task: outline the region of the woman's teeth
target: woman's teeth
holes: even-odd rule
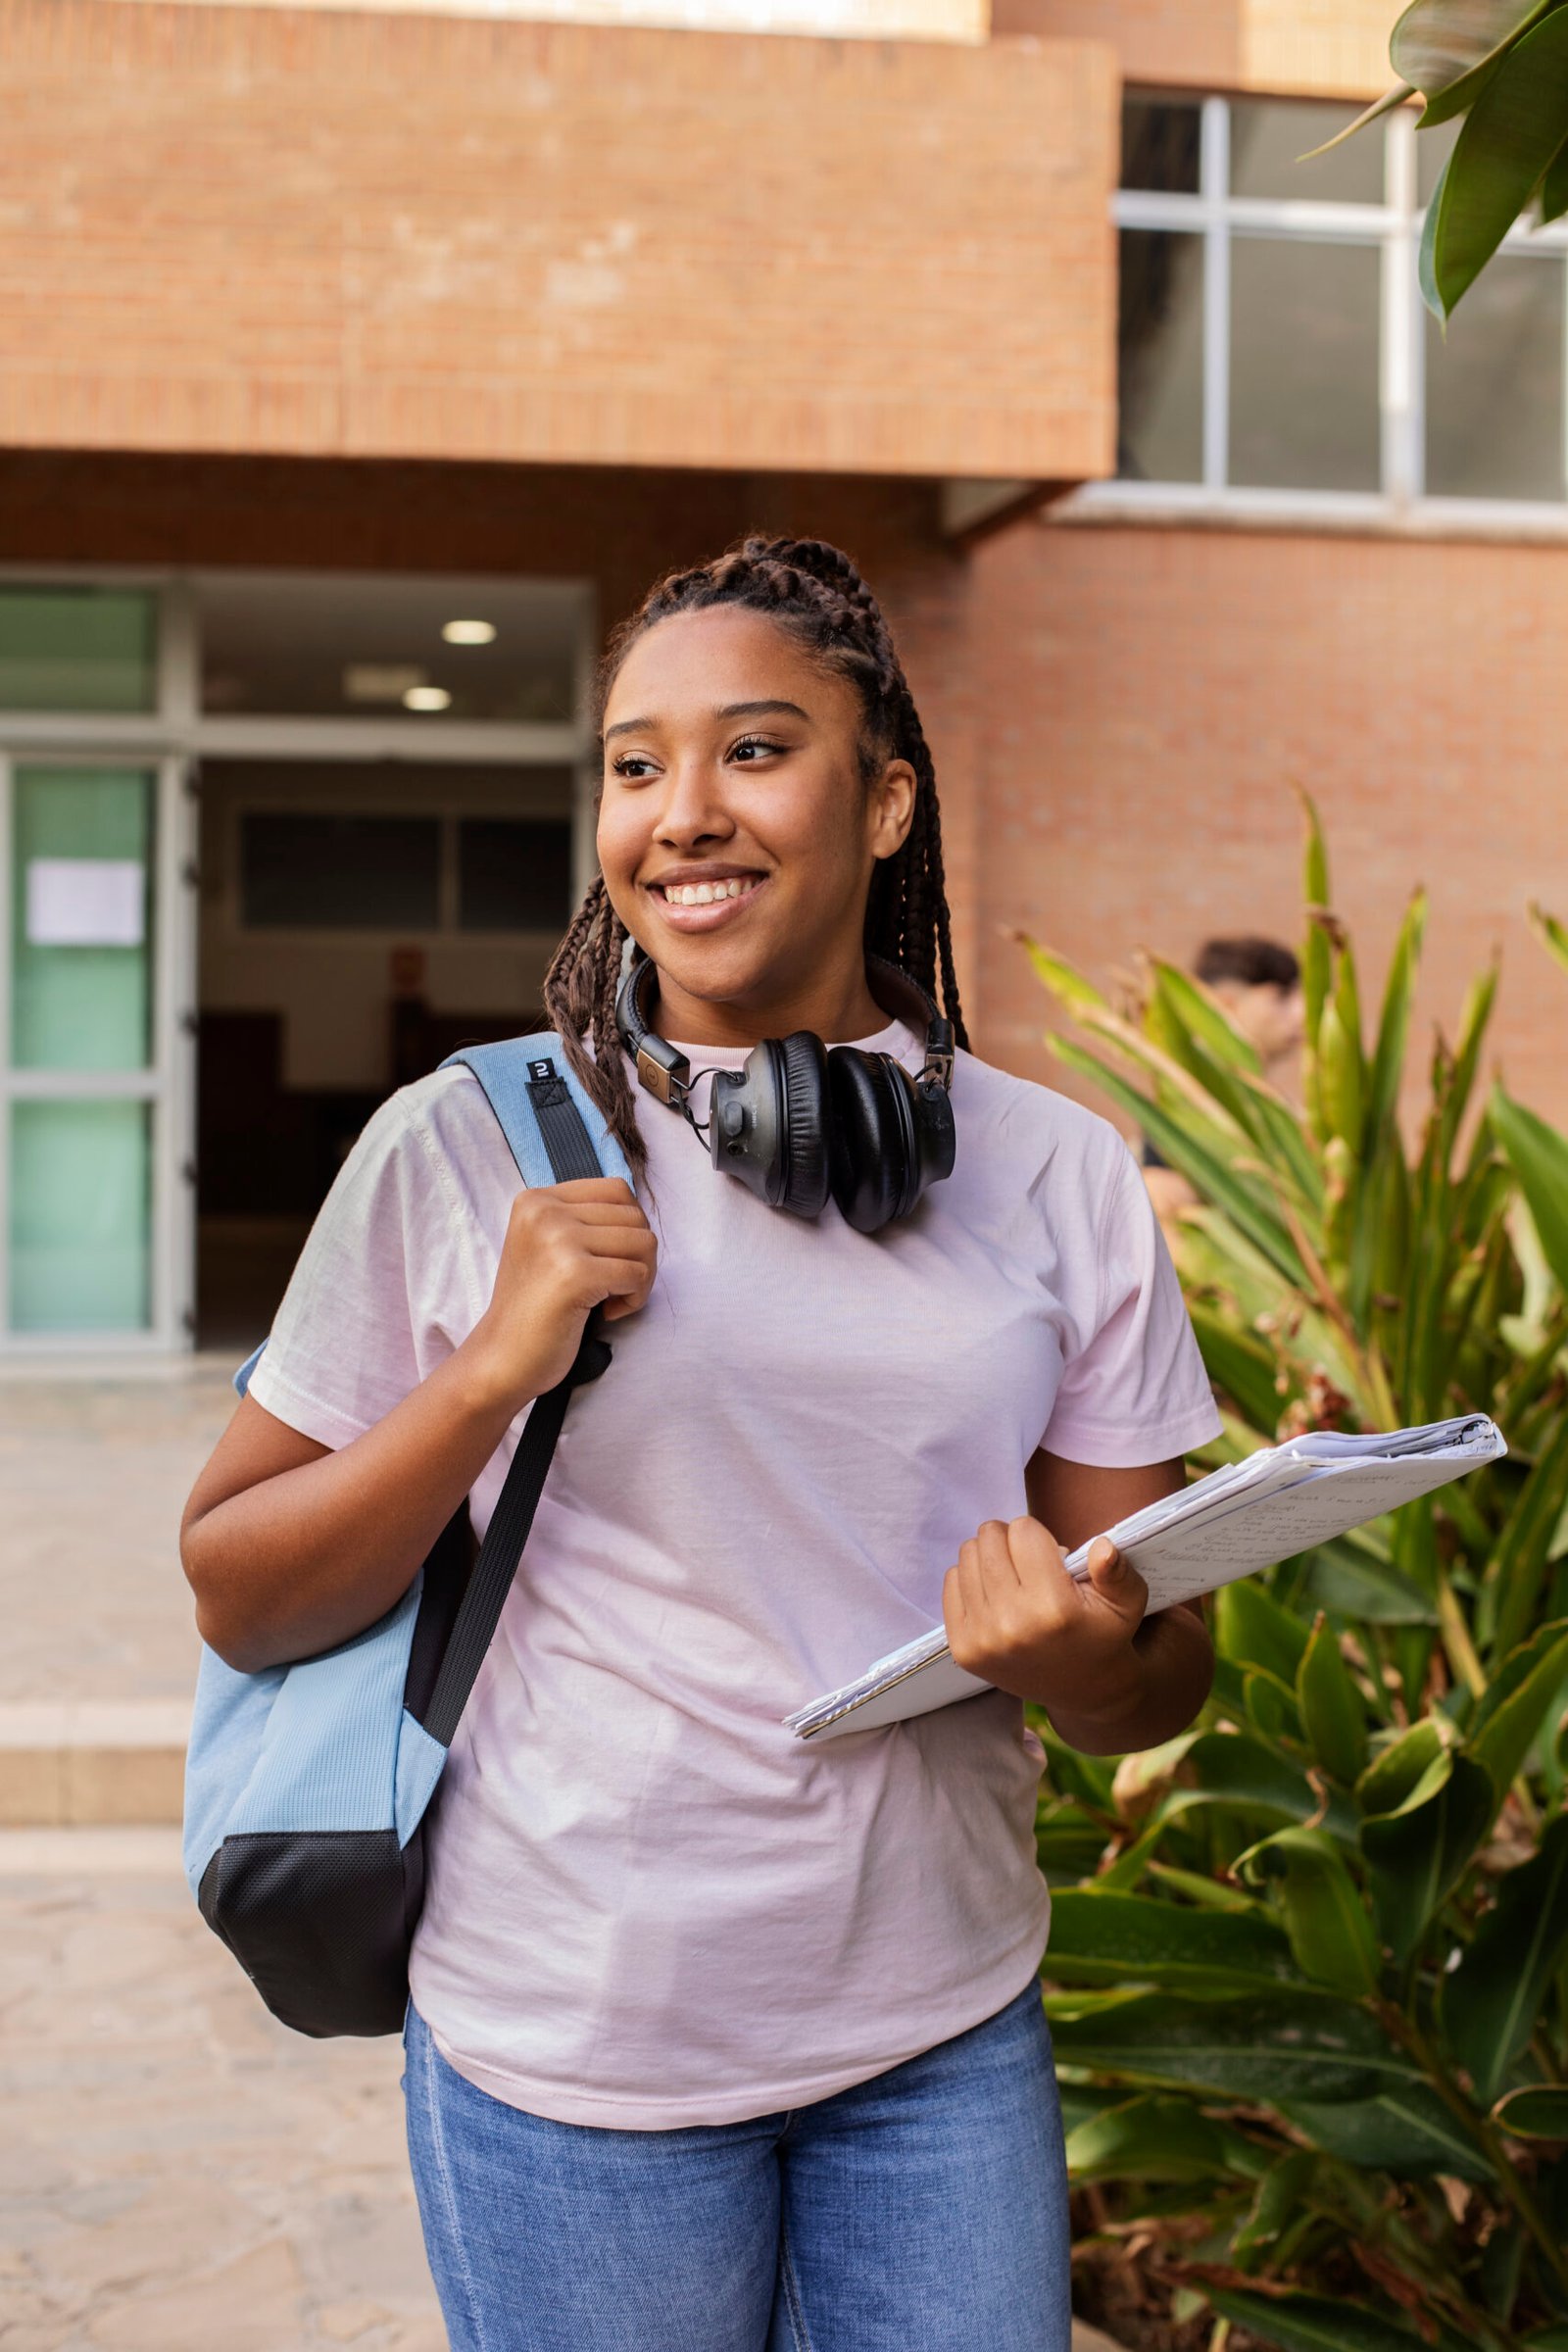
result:
[[[711,884],[704,883],[694,885],[662,886],[662,894],[668,904],[682,906],[708,905],[722,899],[742,897],[755,887],[755,878],[734,877]]]

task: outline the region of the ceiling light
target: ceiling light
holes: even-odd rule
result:
[[[446,689],[436,686],[416,686],[407,689],[402,698],[404,707],[412,711],[430,712],[445,710],[451,704],[452,696]]]
[[[468,646],[488,645],[494,641],[497,634],[495,625],[484,619],[457,618],[445,623],[442,630],[443,639],[450,644]]]

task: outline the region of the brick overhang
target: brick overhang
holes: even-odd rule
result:
[[[1113,446],[1115,265],[1108,200],[1115,173],[1118,74],[1112,52],[1094,41],[1018,38],[976,44],[824,40],[122,0],[0,0],[0,447],[728,467],[1068,481],[1108,471]]]

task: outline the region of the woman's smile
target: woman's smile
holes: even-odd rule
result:
[[[657,878],[643,885],[647,899],[669,928],[685,933],[708,932],[736,922],[767,884],[768,876],[753,871],[738,873],[731,869],[718,869],[710,874],[684,867],[668,878]]]

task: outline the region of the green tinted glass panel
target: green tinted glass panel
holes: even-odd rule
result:
[[[0,586],[0,710],[54,711],[151,711],[157,705],[157,603],[151,592],[81,586]]]
[[[127,768],[58,768],[20,767],[15,775],[12,1059],[21,1068],[121,1070],[146,1067],[150,1057],[154,778],[151,771]]]
[[[150,1319],[150,1109],[142,1102],[15,1101],[11,1110],[10,1221],[10,1323],[15,1332],[111,1333],[146,1329]]]

